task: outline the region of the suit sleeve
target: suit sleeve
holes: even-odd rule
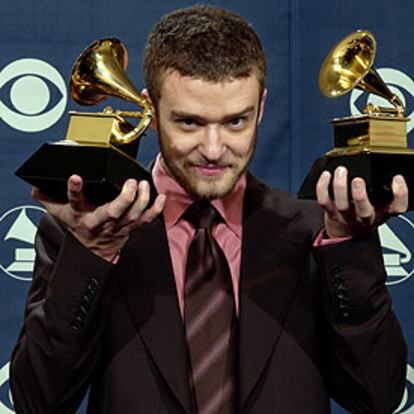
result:
[[[317,260],[323,275],[324,287],[324,305],[329,330],[328,337],[330,342],[328,358],[330,362],[329,376],[328,380],[332,396],[345,408],[355,414],[390,414],[398,407],[404,391],[406,368],[407,348],[398,322],[391,308],[391,299],[385,286],[386,277],[379,240],[376,232],[371,232],[357,238],[333,245],[320,247],[315,249]]]
[[[12,356],[10,382],[16,413],[21,414],[73,414],[80,404],[86,392],[91,375],[99,355],[100,337],[104,323],[106,302],[104,292],[105,283],[113,266],[96,256],[84,247],[51,216],[46,214],[40,223],[36,241],[36,261],[32,284],[29,292],[25,311],[24,324]]]

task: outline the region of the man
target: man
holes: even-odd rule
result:
[[[11,364],[11,385],[17,414],[75,413],[89,386],[89,413],[252,413],[329,413],[329,396],[353,413],[391,413],[398,405],[404,388],[406,348],[384,284],[385,275],[375,227],[391,215],[406,211],[409,193],[402,177],[393,178],[393,202],[376,211],[368,200],[363,179],[352,180],[353,205],[348,198],[346,169],[339,167],[332,178],[326,171],[319,180],[317,190],[319,206],[269,188],[247,172],[266,98],[265,79],[266,64],[261,44],[252,28],[241,18],[217,7],[195,6],[166,15],[150,34],[145,55],[146,95],[154,104],[161,151],[151,172],[159,195],[149,207],[149,183],[127,180],[120,195],[110,203],[96,208],[83,198],[81,176],[71,176],[68,182],[68,204],[57,204],[34,189],[33,194],[49,211],[38,228],[36,268],[27,304],[24,324]],[[193,205],[214,213],[217,223],[198,226],[187,216]],[[208,266],[209,279],[194,279],[192,265]],[[203,297],[225,272],[228,276],[220,292]],[[205,254],[194,258],[195,240],[208,247]],[[334,201],[330,199],[328,186],[333,178]],[[203,262],[214,253],[213,265]],[[215,328],[225,326],[217,338]]]

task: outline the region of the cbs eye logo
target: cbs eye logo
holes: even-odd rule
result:
[[[0,101],[0,118],[8,125],[13,128],[21,131],[30,133],[42,131],[50,127],[58,121],[64,112],[67,104],[67,92],[65,82],[59,72],[52,66],[46,62],[38,59],[21,59],[8,64],[4,69],[0,71],[0,89],[7,89]],[[51,103],[52,95],[59,95],[59,98],[52,108],[48,109]],[[10,105],[6,105],[4,101],[9,101]],[[52,94],[54,88],[58,93]]]
[[[409,108],[413,106],[411,102],[414,96],[414,81],[407,75],[403,72],[399,70],[391,68],[376,69],[380,76],[388,86],[392,93],[396,94],[401,100],[404,105],[407,109],[407,117],[410,118],[407,125],[407,133],[414,129],[414,109],[409,114]],[[354,89],[351,94],[349,103],[350,107],[350,111],[352,115],[358,115],[362,113],[362,110],[358,108],[364,105],[357,103],[358,100],[364,91],[358,89]],[[369,94],[365,103],[371,103],[378,106],[387,107],[393,106],[388,101],[376,95]]]

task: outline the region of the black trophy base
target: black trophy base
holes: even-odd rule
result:
[[[126,179],[133,178],[139,181],[144,179],[150,182],[152,198],[155,195],[150,172],[133,159],[112,147],[104,147],[80,145],[71,145],[52,143],[46,143],[35,152],[15,173],[20,178],[38,188],[47,196],[59,202],[67,202],[67,180],[73,174],[78,174],[83,178],[84,184],[83,189],[86,199],[94,205],[101,205],[112,200],[119,194]]]
[[[350,188],[350,184],[353,178],[360,177],[366,181],[368,195],[373,205],[378,206],[388,203],[392,200],[392,192],[391,185],[393,177],[397,174],[403,175],[409,188],[409,209],[414,209],[414,151],[406,150],[402,153],[366,152],[354,154],[328,156],[326,155],[316,160],[298,192],[298,197],[304,199],[316,199],[316,185],[319,178],[323,171],[327,170],[333,174],[336,168],[342,165],[348,169],[349,185],[348,194],[351,194]],[[332,197],[332,186],[330,190]]]

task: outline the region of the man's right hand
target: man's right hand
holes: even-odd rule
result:
[[[68,203],[59,203],[47,197],[36,188],[32,189],[32,197],[44,206],[49,213],[56,217],[67,226],[68,230],[85,246],[97,255],[108,261],[112,261],[119,251],[126,243],[132,230],[136,229],[139,225],[152,221],[163,209],[165,202],[165,195],[158,195],[152,206],[146,210],[150,197],[150,189],[147,181],[140,181],[139,185],[135,179],[129,179],[124,183],[121,193],[112,201],[101,206],[94,206],[87,201],[82,191],[83,182],[81,177],[73,174],[68,180]]]

